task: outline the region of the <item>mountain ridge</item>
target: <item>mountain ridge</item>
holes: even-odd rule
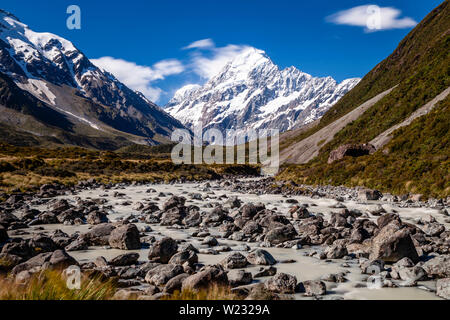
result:
[[[330,77],[316,78],[293,67],[281,69],[273,63],[264,51],[254,48],[248,48],[224,66],[222,70],[200,87],[191,85],[181,88],[168,103],[165,108],[171,115],[179,119],[182,123],[191,128],[201,121],[206,129],[210,128],[244,130],[250,127],[254,129],[277,129],[284,131],[305,125],[317,119],[358,82],[360,78],[354,78],[345,80],[339,84]]]
[[[10,77],[20,89],[30,93],[56,111],[70,117],[74,121],[87,123],[101,135],[100,131],[112,128],[125,134],[135,136],[130,143],[139,143],[156,144],[169,141],[171,132],[175,129],[184,127],[181,123],[169,115],[161,108],[147,99],[141,94],[130,89],[111,74],[99,69],[71,42],[54,34],[42,32],[35,32],[13,15],[2,10],[0,14],[0,71]]]
[[[450,85],[450,2],[446,0],[425,17],[399,44],[392,54],[378,64],[362,79],[360,83],[327,112],[315,125],[305,130],[292,131],[281,136],[281,154],[286,164],[277,178],[315,185],[329,185],[362,186],[396,194],[419,193],[429,197],[446,197],[450,195],[450,122],[448,109],[450,104],[448,93]],[[305,159],[294,152],[313,137],[353,112],[360,106],[384,91],[393,87],[390,92],[337,132],[329,132],[328,140],[318,141],[316,157]],[[331,152],[347,145],[364,144],[374,142],[378,148],[377,152],[361,156],[346,156],[328,164]]]

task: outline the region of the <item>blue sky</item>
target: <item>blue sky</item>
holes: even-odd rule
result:
[[[125,1],[75,0],[33,1],[29,0],[13,1],[0,0],[0,8],[10,11],[35,31],[55,33],[71,41],[90,58],[107,67],[128,85],[142,91],[161,105],[167,102],[176,90],[186,84],[205,82],[225,60],[230,58],[245,46],[251,46],[264,50],[273,61],[282,68],[293,66],[314,76],[331,76],[338,81],[353,77],[362,77],[395,49],[401,39],[412,29],[414,21],[419,22],[434,8],[440,4],[442,0],[385,0],[367,1],[345,0],[335,1],[313,0],[225,0],[143,1],[131,0]],[[374,4],[382,8],[382,30],[370,31],[358,21],[358,10],[341,12],[355,7]],[[66,8],[73,3],[81,8],[81,30],[69,30],[66,26]],[[209,39],[198,43],[197,48],[186,49],[192,42]]]

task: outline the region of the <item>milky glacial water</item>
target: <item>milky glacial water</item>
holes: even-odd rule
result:
[[[439,299],[434,293],[424,289],[435,287],[435,281],[421,282],[418,287],[369,289],[366,284],[366,275],[362,275],[356,260],[334,260],[330,262],[307,256],[308,253],[319,248],[306,247],[301,249],[263,248],[272,254],[277,261],[292,259],[295,263],[279,263],[275,265],[278,271],[296,276],[298,281],[315,280],[326,274],[332,273],[347,272],[346,277],[349,281],[342,283],[327,283],[328,294],[323,299],[341,298],[346,299],[418,300]],[[204,191],[204,183],[190,183],[186,184],[166,184],[133,186],[114,188],[110,190],[98,189],[81,191],[75,195],[83,199],[103,198],[109,201],[105,204],[113,207],[108,217],[112,221],[117,221],[132,214],[137,214],[132,205],[123,205],[124,201],[145,203],[150,201],[157,202],[160,207],[171,195],[186,196],[186,205],[193,204],[199,206],[202,211],[212,210],[204,206],[209,203],[222,203],[224,199],[219,199],[220,195],[237,196],[242,202],[264,203],[268,209],[276,208],[279,213],[287,214],[291,205],[285,202],[286,198],[281,195],[261,195],[232,192],[218,188],[213,182],[209,191]],[[368,205],[376,205],[380,204],[388,211],[396,210],[404,220],[412,222],[430,215],[436,218],[440,223],[444,223],[444,218],[437,210],[425,208],[399,208],[394,204],[377,201],[371,201],[366,204],[362,204],[355,201],[347,201],[343,203],[350,209],[359,209],[364,211]],[[121,254],[128,252],[139,252],[141,262],[147,262],[148,249],[126,251],[104,247],[93,247],[83,251],[69,252],[72,256],[80,262],[90,262],[101,256],[109,260]],[[192,232],[197,229],[174,229],[157,225],[151,225],[153,231],[145,233],[159,239],[165,236],[189,242],[198,248],[202,248],[201,239],[191,237]],[[337,211],[332,206],[338,203],[333,199],[314,199],[303,196],[291,196],[301,203],[310,204],[308,211],[323,214],[327,220],[331,211]],[[68,226],[59,224],[31,227],[31,233],[51,232],[58,229],[70,234],[77,232],[86,232],[90,229],[90,225]],[[199,263],[206,264],[217,264],[232,252],[222,252],[216,255],[199,254]],[[226,245],[234,249],[241,248],[244,243],[254,250],[257,244],[218,238],[219,245]],[[188,193],[198,193],[210,197],[205,200],[191,200]],[[126,195],[120,198],[112,197],[115,190]],[[74,195],[59,196],[75,203]],[[252,266],[244,270],[252,272],[258,271],[260,267]],[[213,235],[220,236],[217,230],[210,228],[209,232]],[[41,210],[47,210],[47,204],[35,207]],[[295,299],[312,299],[304,297],[300,294],[296,294]],[[157,193],[146,193],[149,188],[155,189]],[[254,281],[264,281],[268,278],[259,278]],[[146,224],[135,223],[140,228]],[[166,196],[157,196],[161,191]],[[244,256],[248,253],[243,251]]]

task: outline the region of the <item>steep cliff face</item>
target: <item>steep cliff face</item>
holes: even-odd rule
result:
[[[359,185],[395,193],[418,193],[434,197],[448,197],[450,193],[450,142],[449,94],[450,90],[450,2],[447,0],[426,16],[399,44],[393,53],[377,65],[361,80],[359,84],[330,109],[317,123],[305,130],[294,130],[280,137],[281,143],[280,162],[289,164],[282,173],[280,177],[310,184],[326,184],[354,186]],[[347,145],[357,145],[369,143],[377,148],[376,152],[356,158],[347,156],[329,163],[331,156]]]
[[[140,94],[132,90],[116,79],[113,75],[98,68],[79,50],[69,41],[51,33],[41,33],[35,32],[13,15],[4,11],[0,11],[0,71],[10,77],[22,89],[30,93],[57,111],[79,120],[92,124],[93,128],[101,129],[102,125],[106,125],[127,133],[143,137],[151,143],[155,143],[168,137],[175,128],[182,128],[182,124]]]

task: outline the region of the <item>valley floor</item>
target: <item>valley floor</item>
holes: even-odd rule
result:
[[[351,212],[360,212],[366,220],[375,224],[380,222],[380,208],[387,213],[396,212],[403,222],[423,228],[430,223],[441,225],[446,231],[442,235],[449,232],[450,221],[443,213],[442,206],[432,207],[417,206],[401,207],[405,204],[380,201],[360,201],[356,199],[338,200],[323,197],[293,196],[284,196],[280,194],[261,194],[256,187],[261,180],[246,179],[239,182],[223,181],[204,183],[123,185],[108,187],[85,187],[52,199],[36,198],[26,202],[31,210],[48,213],[64,199],[72,208],[90,209],[82,205],[96,200],[106,212],[108,220],[119,228],[123,220],[136,225],[139,230],[142,244],[141,249],[123,250],[106,245],[91,245],[87,248],[75,249],[67,252],[85,269],[95,269],[112,274],[118,274],[124,288],[114,297],[119,298],[134,296],[143,299],[161,299],[168,294],[164,289],[174,274],[168,275],[164,268],[154,277],[139,272],[149,268],[149,252],[162,239],[168,237],[177,240],[179,248],[194,247],[198,261],[176,272],[192,278],[202,272],[202,265],[221,265],[228,274],[228,281],[234,281],[232,292],[255,291],[261,284],[270,282],[274,274],[255,277],[256,273],[269,272],[270,266],[248,263],[240,264],[239,260],[258,249],[267,251],[277,262],[273,266],[277,275],[287,274],[295,277],[297,287],[291,292],[282,282],[274,284],[269,290],[283,298],[306,299],[372,299],[395,300],[440,299],[436,294],[436,278],[431,273],[418,278],[407,285],[403,284],[409,279],[383,279],[383,288],[370,288],[369,276],[362,267],[368,260],[349,253],[332,259],[327,257],[329,246],[294,240],[302,236],[303,222],[292,217],[293,206],[300,204],[306,207],[311,217],[320,217],[325,221],[332,221],[334,213],[345,208]],[[262,229],[249,234],[237,228],[232,232],[224,232],[223,223],[215,219],[214,211],[217,204],[226,210],[228,216],[237,221],[246,210],[229,204],[237,201],[261,207],[285,217],[298,230],[300,235],[267,245],[267,229],[261,235]],[[63,224],[41,224],[8,231],[10,237],[16,240],[29,241],[45,235],[53,239],[58,236],[82,238],[76,235],[86,234],[97,228],[89,223],[73,224],[67,221]],[[183,206],[190,208],[198,207],[201,214],[201,224],[169,224],[163,223],[167,215],[145,210],[152,204],[168,213],[168,203],[173,202],[173,196],[187,198]],[[138,253],[139,259],[130,265],[116,267],[109,263],[122,254]],[[314,292],[314,288],[299,289],[298,284],[306,285],[310,280],[326,286],[325,292]],[[430,251],[417,266],[438,255]],[[97,263],[100,256],[106,258],[106,265],[99,269]],[[239,191],[243,186],[255,186],[254,192]],[[448,236],[443,245],[449,252]],[[391,263],[386,263],[386,270],[393,268]],[[262,224],[255,216],[253,221]]]

